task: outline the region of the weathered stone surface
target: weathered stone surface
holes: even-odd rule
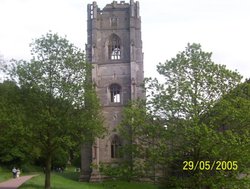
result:
[[[115,135],[120,136],[116,129],[122,118],[122,108],[131,100],[139,98],[145,98],[145,95],[141,87],[144,78],[142,45],[141,34],[141,20],[139,12],[139,2],[135,2],[132,0],[129,3],[113,1],[111,4],[107,4],[101,11],[96,2],[88,5],[88,18],[87,22],[88,28],[88,44],[86,44],[86,50],[88,61],[93,65],[92,76],[92,80],[95,84],[97,93],[100,100],[107,130],[107,134],[104,138],[96,139],[90,150],[90,145],[83,145],[82,154],[82,162],[81,171],[82,175],[80,180],[90,179],[90,181],[97,181],[103,179],[105,176],[101,176],[97,169],[90,169],[91,163],[97,166],[101,163],[111,163],[120,161],[120,159],[112,157],[111,153],[114,153],[114,148],[112,148],[112,141]],[[113,92],[111,88],[112,83],[120,87],[118,91]],[[119,97],[117,97],[116,93],[119,93]],[[114,95],[116,100],[112,99]]]

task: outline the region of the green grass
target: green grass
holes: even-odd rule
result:
[[[12,178],[12,174],[11,170],[3,169],[5,168],[0,167],[0,182],[2,182],[6,180],[8,180]]]
[[[71,172],[65,172],[63,173],[53,173],[51,179],[51,188],[54,189],[106,189],[141,189],[139,188],[146,189],[156,189],[158,188],[154,185],[143,183],[128,182],[118,181],[111,181],[100,183],[90,183],[78,182],[79,173]],[[21,186],[19,189],[43,189],[44,187],[44,174],[40,172],[40,175],[33,178]]]

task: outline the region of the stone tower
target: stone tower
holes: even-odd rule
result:
[[[101,103],[103,116],[105,120],[104,125],[107,129],[107,135],[103,138],[98,138],[92,146],[84,145],[82,149],[82,158],[81,175],[80,180],[86,180],[97,181],[101,179],[98,169],[90,169],[91,162],[97,166],[101,163],[113,164],[121,160],[117,152],[119,146],[123,144],[121,138],[115,129],[122,119],[122,109],[129,101],[139,98],[145,98],[145,94],[141,86],[144,78],[142,45],[141,34],[141,20],[139,12],[139,2],[130,1],[129,3],[113,1],[111,4],[107,4],[103,9],[98,8],[96,1],[88,5],[87,10],[88,17],[87,24],[87,37],[86,52],[88,61],[93,65],[92,76],[92,81],[96,87],[96,91]]]

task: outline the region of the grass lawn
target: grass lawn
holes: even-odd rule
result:
[[[101,183],[90,183],[78,182],[79,173],[71,172],[67,172],[67,171],[63,173],[53,173],[51,179],[51,188],[54,189],[141,189],[157,189],[157,186],[149,184],[131,182],[131,183],[120,181],[112,181]],[[40,172],[40,175],[36,177],[33,178],[21,186],[19,189],[43,189],[44,187],[44,174]]]
[[[0,182],[2,182],[6,180],[8,180],[12,178],[12,174],[11,170],[3,169],[5,168],[0,167]]]

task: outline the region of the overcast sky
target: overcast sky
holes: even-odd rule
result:
[[[213,52],[212,60],[216,63],[225,64],[229,69],[233,70],[237,69],[244,77],[250,77],[250,0],[140,0],[140,8],[142,23],[142,34],[144,57],[145,76],[155,76],[156,70],[156,65],[160,62],[164,62],[172,58],[179,52],[184,50],[188,43],[200,43],[204,51],[209,52]],[[69,40],[77,46],[84,49],[87,37],[86,31],[87,29],[87,5],[93,1],[83,0],[0,0],[0,53],[6,59],[30,59],[30,50],[29,45],[34,38],[37,38],[51,30],[62,36],[66,35]],[[102,8],[107,4],[112,2],[112,0],[97,0],[98,8]]]

